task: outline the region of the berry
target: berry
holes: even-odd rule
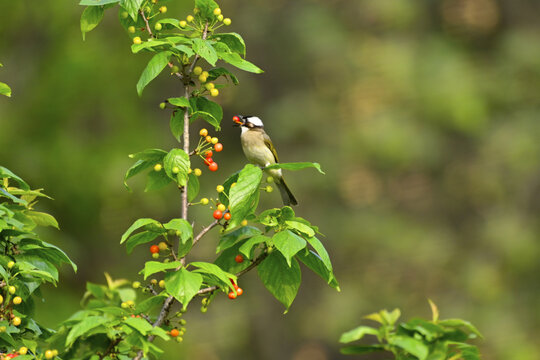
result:
[[[195,19],[194,18],[192,15],[188,15],[186,19],[188,23],[189,22],[191,22]]]
[[[133,43],[136,44],[141,44],[142,42],[141,38],[137,36],[138,37],[134,37],[133,39]]]
[[[0,326],[0,333],[5,332],[7,330],[6,326]]]
[[[235,292],[232,291],[228,293],[229,300],[230,299],[236,299],[237,295]]]
[[[215,84],[210,82],[210,83],[205,84],[205,88],[210,91],[215,88]]]
[[[150,247],[150,251],[152,254],[159,253],[160,250],[158,245],[153,245]]]
[[[14,286],[10,286],[9,285],[8,290],[10,294],[14,294],[16,291],[16,287]]]
[[[162,24],[160,23],[156,23],[154,27],[156,31],[158,31],[162,30]]]
[[[152,0],[151,2],[154,4],[155,4],[159,1],[157,0]]]
[[[18,352],[20,355],[24,355],[27,354],[28,350],[28,348],[27,348],[23,346],[24,347],[20,347],[18,351]]]
[[[237,295],[240,296],[244,293],[243,292],[242,288],[239,288],[239,287],[235,290],[237,291]]]
[[[248,222],[245,218],[241,223],[242,226],[247,226]]]
[[[202,198],[200,201],[202,205],[207,205],[209,203],[209,199],[205,198]]]
[[[220,143],[216,143],[214,146],[214,150],[217,152],[221,152],[223,149],[223,145]]]
[[[136,303],[132,300],[128,300],[127,302],[126,300],[126,304],[130,307],[133,307],[135,304]]]
[[[206,313],[208,309],[206,306],[202,306],[200,310],[202,314],[203,313]]]
[[[211,143],[214,144],[214,145],[218,143],[219,139],[216,137],[212,137],[211,139]]]
[[[152,9],[151,8],[150,6],[146,6],[144,9],[144,10],[146,13],[150,13]]]
[[[218,164],[214,162],[209,165],[209,170],[214,172],[218,170]]]
[[[126,309],[130,306],[126,303],[128,302],[122,302],[121,304],[121,308]]]
[[[158,246],[160,251],[164,251],[168,249],[168,245],[164,242],[163,241],[159,243]]]
[[[224,212],[226,210],[226,206],[224,204],[220,204],[217,206],[217,210],[222,211],[220,212]]]
[[[266,192],[271,193],[273,191],[273,187],[269,185],[267,186],[266,186],[265,190]]]
[[[217,97],[219,94],[219,90],[214,88],[210,90],[210,95],[213,97]]]
[[[132,283],[132,287],[135,289],[139,288],[141,285],[142,284],[138,281],[135,281]]]
[[[152,258],[157,259],[159,258],[159,253],[153,253],[152,256]]]
[[[166,6],[162,6],[159,8],[159,12],[163,13],[167,12],[167,8]]]
[[[224,219],[228,221],[229,220],[231,219],[231,215],[230,212],[228,212],[224,214]]]
[[[211,158],[213,156],[213,152],[210,150],[209,150],[205,153],[205,157],[207,158]]]
[[[45,351],[45,358],[48,359],[52,359],[54,356],[54,354],[52,350],[49,350]]]
[[[154,167],[154,171],[158,172],[162,170],[162,165],[158,163],[158,165],[157,163]]]
[[[221,14],[217,16],[218,21],[223,21],[224,18],[222,14]]]
[[[160,280],[158,284],[159,287],[161,288],[165,288],[165,282],[164,280]]]
[[[12,299],[14,300],[12,300],[14,305],[18,305],[22,303],[22,298],[18,296],[17,296]]]
[[[210,156],[208,159],[207,157],[204,161],[205,165],[209,166],[212,162],[213,164],[213,160]]]
[[[217,16],[221,14],[221,10],[218,6],[218,8],[216,8],[213,10],[213,14]]]
[[[198,80],[202,83],[205,83],[207,80],[207,76],[205,76],[202,74],[201,74],[198,79],[200,79]]]
[[[178,73],[180,70],[178,66],[174,65],[171,69],[171,73]]]
[[[176,166],[172,168],[172,173],[177,174],[180,172],[180,169]]]
[[[7,263],[7,267],[10,269],[14,267],[15,263],[14,261],[10,261]]]
[[[134,26],[129,26],[128,28],[128,32],[131,33],[135,33],[136,30]]]
[[[205,137],[208,136],[208,130],[204,128],[200,130],[199,134],[201,137]]]
[[[241,122],[241,121],[240,117],[235,115],[235,117],[234,115],[232,119],[233,121],[234,122]]]
[[[232,21],[230,18],[225,18],[223,21],[224,25],[229,26],[227,25],[231,25]]]
[[[161,102],[159,105],[160,109],[162,109],[162,110],[166,108],[166,103],[165,102]]]
[[[179,336],[180,337],[176,337],[176,341],[180,343],[183,342],[183,338]]]
[[[3,296],[1,294],[0,297],[0,304],[2,304],[4,299],[3,300]]]
[[[224,191],[224,187],[222,185],[218,185],[216,188],[216,190],[219,194],[220,193]]]
[[[194,14],[198,14],[200,10],[198,8],[194,8],[193,10]]]
[[[180,333],[178,329],[174,328],[176,329],[172,329],[170,332],[170,336],[172,337],[176,337],[179,336]]]
[[[193,170],[194,175],[197,176],[201,176],[202,172],[199,168],[197,168]]]
[[[201,75],[203,70],[202,69],[200,66],[196,66],[193,70],[193,74],[197,76]]]
[[[221,219],[223,215],[221,211],[219,210],[215,210],[213,214],[213,216],[216,220],[220,220]]]
[[[53,352],[53,356],[57,356],[58,354],[58,350],[54,349],[51,351]]]
[[[212,137],[210,136],[206,136],[205,139],[208,143],[210,143],[212,139]]]
[[[179,20],[179,25],[181,28],[185,28],[187,26],[187,22],[183,20],[181,20],[180,22]]]
[[[121,17],[124,19],[125,19],[129,16],[128,12],[125,11],[121,13]]]
[[[15,316],[12,320],[12,324],[15,326],[19,326],[20,325],[22,321],[21,318],[16,316],[16,318]]]
[[[240,263],[242,263],[244,261],[244,257],[240,254],[238,254],[235,258],[235,262]]]
[[[159,282],[155,279],[151,279],[151,281],[150,281],[152,285],[155,285]]]

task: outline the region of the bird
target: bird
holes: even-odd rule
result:
[[[264,168],[273,164],[280,163],[276,151],[270,138],[265,131],[263,122],[259,117],[248,115],[236,115],[232,117],[235,125],[241,127],[241,143],[243,151],[247,159],[252,163],[260,166]],[[284,206],[297,205],[298,203],[296,199],[288,187],[283,177],[281,169],[273,169],[271,170],[265,170],[274,180],[279,190]]]

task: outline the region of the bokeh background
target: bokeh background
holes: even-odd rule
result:
[[[319,161],[328,174],[321,176],[312,170],[287,174],[288,181],[300,202],[296,213],[320,226],[343,290],[338,294],[306,270],[298,297],[287,316],[252,272],[242,280],[245,295],[233,302],[223,297],[215,301],[206,315],[199,314],[196,302],[188,316],[188,330],[183,345],[170,344],[165,359],[274,359],[313,360],[346,359],[339,352],[338,335],[362,322],[362,316],[383,308],[401,308],[404,318],[429,315],[428,297],[438,303],[443,316],[470,319],[486,336],[478,342],[485,359],[538,359],[540,314],[540,4],[537,0],[294,0],[228,0],[221,3],[224,14],[232,18],[231,30],[241,33],[248,44],[248,58],[266,71],[262,76],[238,72],[241,85],[221,92],[219,99],[226,113],[222,131],[219,135],[226,149],[216,157],[221,171],[201,177],[204,196],[214,196],[214,186],[245,164],[238,140],[238,130],[230,126],[229,120],[235,113],[260,115],[284,161]],[[168,131],[169,112],[157,108],[162,99],[180,94],[179,84],[165,73],[148,87],[140,100],[134,86],[149,56],[130,54],[130,39],[118,23],[116,11],[109,11],[102,24],[82,41],[79,26],[80,7],[73,1],[0,1],[0,79],[13,87],[13,98],[0,98],[0,162],[56,199],[42,202],[40,208],[57,216],[62,231],[43,231],[45,238],[66,249],[79,266],[77,275],[65,267],[59,287],[47,289],[37,317],[51,328],[78,309],[86,281],[104,282],[103,272],[133,280],[149,255],[142,249],[128,257],[118,238],[136,217],[151,217],[164,220],[179,216],[179,195],[174,189],[144,194],[142,179],[132,181],[134,193],[126,192],[121,180],[131,162],[127,155],[150,147],[169,149],[177,144]],[[212,260],[216,233],[199,245],[191,259]],[[192,10],[191,0],[168,1],[169,15],[184,16]],[[195,208],[200,227],[212,218],[210,209]],[[263,206],[280,206],[279,196],[275,193],[263,196]]]

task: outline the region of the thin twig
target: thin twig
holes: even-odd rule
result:
[[[148,21],[145,15],[143,10],[139,10],[139,13],[142,17],[145,23],[146,27],[146,29],[151,37],[154,38],[156,38],[155,37],[152,32]]]
[[[214,221],[207,226],[208,227],[203,228],[199,234],[193,239],[193,245],[194,245],[209,231],[219,223],[219,220],[214,220]]]

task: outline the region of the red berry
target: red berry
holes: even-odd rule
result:
[[[235,257],[235,261],[238,263],[242,263],[244,260],[243,256],[240,254],[239,254]]]
[[[224,219],[227,220],[227,221],[231,219],[231,214],[228,212],[224,214]]]
[[[209,166],[214,162],[212,158],[211,157],[207,157],[204,161],[204,163],[208,166]]]
[[[218,170],[218,164],[216,162],[212,162],[209,166],[209,170],[214,172]]]
[[[238,295],[234,292],[232,291],[228,293],[229,300],[230,299],[235,299],[237,296]]]
[[[241,122],[241,120],[239,116],[233,116],[233,118],[232,118],[234,122],[239,123]]]
[[[221,152],[223,149],[223,145],[220,143],[218,143],[214,145],[214,148],[216,152]]]
[[[213,217],[218,220],[222,218],[223,216],[222,212],[219,210],[215,210],[213,214]]]
[[[179,336],[180,333],[178,329],[175,328],[170,331],[170,335],[171,337],[175,337]]]
[[[237,293],[237,296],[241,296],[243,294],[243,290],[242,288],[238,288],[236,289]]]
[[[153,245],[150,247],[150,251],[152,254],[159,253],[160,250],[158,245]]]
[[[210,150],[208,150],[205,154],[205,156],[207,159],[212,157],[213,156],[213,152]]]

